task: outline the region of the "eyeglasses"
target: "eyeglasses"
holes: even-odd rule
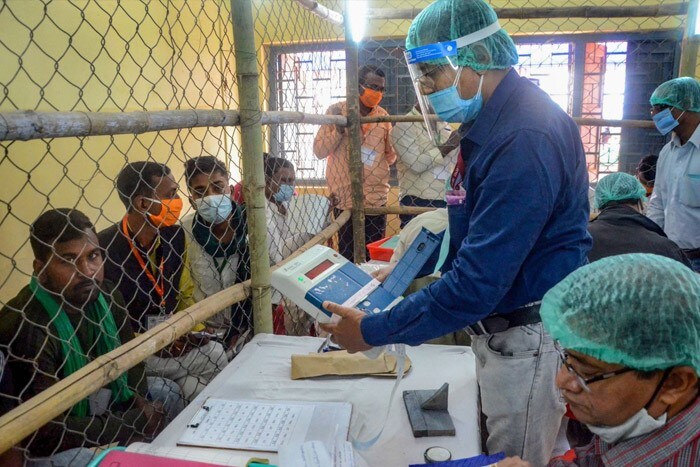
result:
[[[554,346],[560,357],[562,364],[566,367],[570,374],[574,376],[582,389],[587,392],[591,392],[589,385],[596,382],[608,379],[621,374],[633,371],[633,369],[627,367],[586,378],[579,374],[568,362],[569,356],[565,350],[561,348],[559,344],[555,340]]]
[[[383,86],[374,85],[370,84],[360,84],[361,87],[365,89],[369,89],[380,92],[384,92],[385,91],[385,87]]]
[[[430,94],[436,91],[437,87],[435,81],[440,75],[449,69],[454,69],[448,65],[437,65],[439,66],[432,67],[421,75],[416,78],[415,80],[423,91],[423,94]]]
[[[658,113],[666,109],[671,108],[671,106],[663,104],[658,104],[656,105],[652,105],[650,111],[650,113]]]

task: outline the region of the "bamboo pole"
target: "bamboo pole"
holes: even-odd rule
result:
[[[688,3],[676,3],[674,4],[644,5],[632,7],[622,6],[591,6],[550,8],[552,7],[534,8],[506,8],[496,9],[497,17],[505,19],[539,19],[562,18],[622,18],[641,17],[645,18],[675,16],[686,15]]]
[[[289,111],[267,111],[262,113],[262,119],[261,123],[264,125],[271,124],[275,124],[298,123],[320,125],[331,124],[346,125],[346,116],[332,115],[309,114],[301,112]]]
[[[189,110],[125,112],[121,113],[103,112],[46,112],[22,111],[0,112],[0,141],[19,140],[23,141],[46,138],[77,137],[143,133],[168,130],[207,127],[224,127],[240,125],[239,111],[235,110],[206,110],[193,109]],[[300,112],[280,111],[262,112],[261,124],[286,124],[303,123],[317,125],[331,124],[346,125],[346,116],[309,114]],[[577,123],[590,126],[601,126],[653,128],[653,122],[644,120],[610,120],[573,118]],[[395,122],[423,122],[423,116],[391,115],[375,117],[360,117],[361,123]],[[686,75],[693,75],[693,67]],[[698,39],[690,39],[695,43]]]
[[[699,50],[700,37],[695,35],[695,31],[697,26],[696,21],[699,6],[697,0],[691,0],[685,26],[685,31],[681,46],[681,56],[679,66],[679,76],[685,76],[696,77],[697,62]]]
[[[384,215],[388,214],[395,215],[416,215],[433,211],[437,208],[429,207],[403,206],[383,206],[381,207],[366,207],[364,212],[368,215]]]
[[[649,120],[611,120],[591,118],[574,117],[573,119],[578,126],[605,126],[612,127],[635,128],[646,128],[651,129],[655,128],[653,121]]]
[[[578,125],[585,126],[599,126],[620,127],[643,128],[655,128],[654,123],[650,120],[621,120],[603,119],[587,118],[573,117],[573,119]],[[360,123],[369,123],[388,122],[392,123],[403,122],[423,122],[424,118],[420,115],[391,115],[387,116],[360,117]]]
[[[365,261],[365,224],[363,178],[364,169],[361,157],[361,133],[359,101],[359,81],[358,77],[359,67],[358,49],[357,44],[353,42],[350,27],[349,17],[345,15],[345,34],[347,117],[348,152],[350,174],[351,180],[353,247],[353,255],[355,263],[361,263]],[[348,7],[346,0],[346,12]]]
[[[248,232],[251,262],[251,294],[253,307],[254,333],[272,332],[272,316],[269,257],[267,243],[266,207],[264,167],[262,155],[263,151],[261,116],[261,108],[259,100],[259,83],[253,14],[251,0],[231,0],[231,5],[234,41],[234,50],[238,83],[241,128],[242,176],[245,181],[244,188],[248,219]]]
[[[240,125],[240,116],[238,110],[207,110],[191,109],[187,110],[121,112],[51,112],[15,111],[0,113],[0,140],[27,140],[47,138],[96,136],[101,135],[133,134],[176,129],[207,127],[223,127]],[[271,111],[262,113],[262,124],[304,123],[321,125],[326,124],[346,125],[346,118],[342,116],[307,114],[301,112]]]
[[[341,25],[345,22],[342,14],[324,6],[320,4],[315,0],[296,0],[296,3],[308,10],[317,16],[334,24]]]
[[[682,2],[671,4],[647,5],[630,7],[624,6],[591,6],[569,7],[515,8],[494,8],[499,19],[540,19],[563,18],[614,18],[682,16],[688,12],[688,3]],[[423,8],[386,9],[376,8],[369,10],[368,16],[369,20],[413,20]]]
[[[110,352],[97,358],[78,371],[63,379],[6,414],[0,417],[0,454],[17,445],[25,438],[81,400],[103,387],[151,355],[170,344],[177,338],[190,331],[195,324],[205,321],[223,309],[250,296],[250,279],[221,291],[175,314],[166,321]],[[327,227],[283,261],[275,265],[274,269],[279,268],[313,246],[328,241],[350,218],[350,211],[344,211]]]

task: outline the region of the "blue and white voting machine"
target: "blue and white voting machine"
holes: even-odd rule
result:
[[[321,306],[325,300],[360,309],[368,313],[377,313],[391,308],[402,299],[402,295],[440,244],[440,237],[423,228],[419,234],[384,282],[380,282],[333,250],[325,246],[316,245],[287,264],[272,273],[271,282],[272,286],[295,303],[307,313],[321,323],[331,322],[333,315]]]

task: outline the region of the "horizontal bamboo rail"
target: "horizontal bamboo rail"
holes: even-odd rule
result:
[[[139,134],[158,131],[206,127],[236,126],[240,124],[239,115],[236,110],[193,110],[118,112],[51,112],[15,111],[0,113],[0,141],[18,140],[23,141],[48,138],[98,136],[125,134]],[[316,125],[333,124],[345,126],[347,121],[346,116],[309,114],[300,112],[271,111],[262,113],[262,125],[299,123]],[[613,120],[586,118],[573,118],[578,125],[621,127],[654,129],[652,120]],[[361,123],[392,122],[423,122],[423,116],[390,115],[374,117],[361,117]]]
[[[342,14],[320,4],[315,0],[296,0],[296,3],[323,19],[324,19],[334,24],[343,25],[344,21],[344,18]]]
[[[636,6],[632,7],[618,6],[597,6],[563,7],[521,8],[494,8],[499,19],[540,19],[563,18],[593,18],[648,17],[661,17],[686,15],[688,10],[688,3],[682,2],[680,3]],[[368,20],[413,20],[423,8],[383,9],[369,9]]]
[[[0,417],[0,454],[17,445],[25,438],[53,419],[116,378],[192,329],[196,323],[203,322],[224,308],[247,298],[250,294],[250,280],[235,285],[205,299],[174,315],[166,321],[110,352],[97,358],[84,367]],[[278,268],[313,246],[329,240],[350,218],[350,211],[344,211],[338,218],[289,257],[276,265],[273,269]]]
[[[385,206],[381,207],[366,207],[364,210],[366,215],[381,215],[385,214],[400,215],[416,215],[435,210],[435,208],[429,207],[403,206]]]
[[[224,127],[241,125],[238,110],[209,110],[191,109],[183,110],[118,112],[55,112],[13,111],[0,113],[0,141],[51,138],[127,134],[139,134],[157,131],[207,127]],[[262,113],[262,124],[302,123],[319,125],[326,124],[346,125],[345,116],[308,114],[300,112],[272,111]]]
[[[579,126],[605,126],[614,127],[637,128],[647,128],[651,129],[655,128],[653,121],[649,120],[622,120],[602,119],[574,117],[573,119]],[[424,122],[423,115],[388,115],[386,116],[360,117],[361,123],[369,123],[388,122],[392,123],[405,122]]]

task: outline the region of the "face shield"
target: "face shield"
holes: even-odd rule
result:
[[[502,29],[497,21],[478,31],[454,40],[430,44],[405,51],[405,57],[410,75],[421,111],[430,137],[437,146],[441,146],[445,144],[450,134],[448,121],[436,114],[427,96],[456,85],[461,71],[458,62],[458,50],[489,37]]]

